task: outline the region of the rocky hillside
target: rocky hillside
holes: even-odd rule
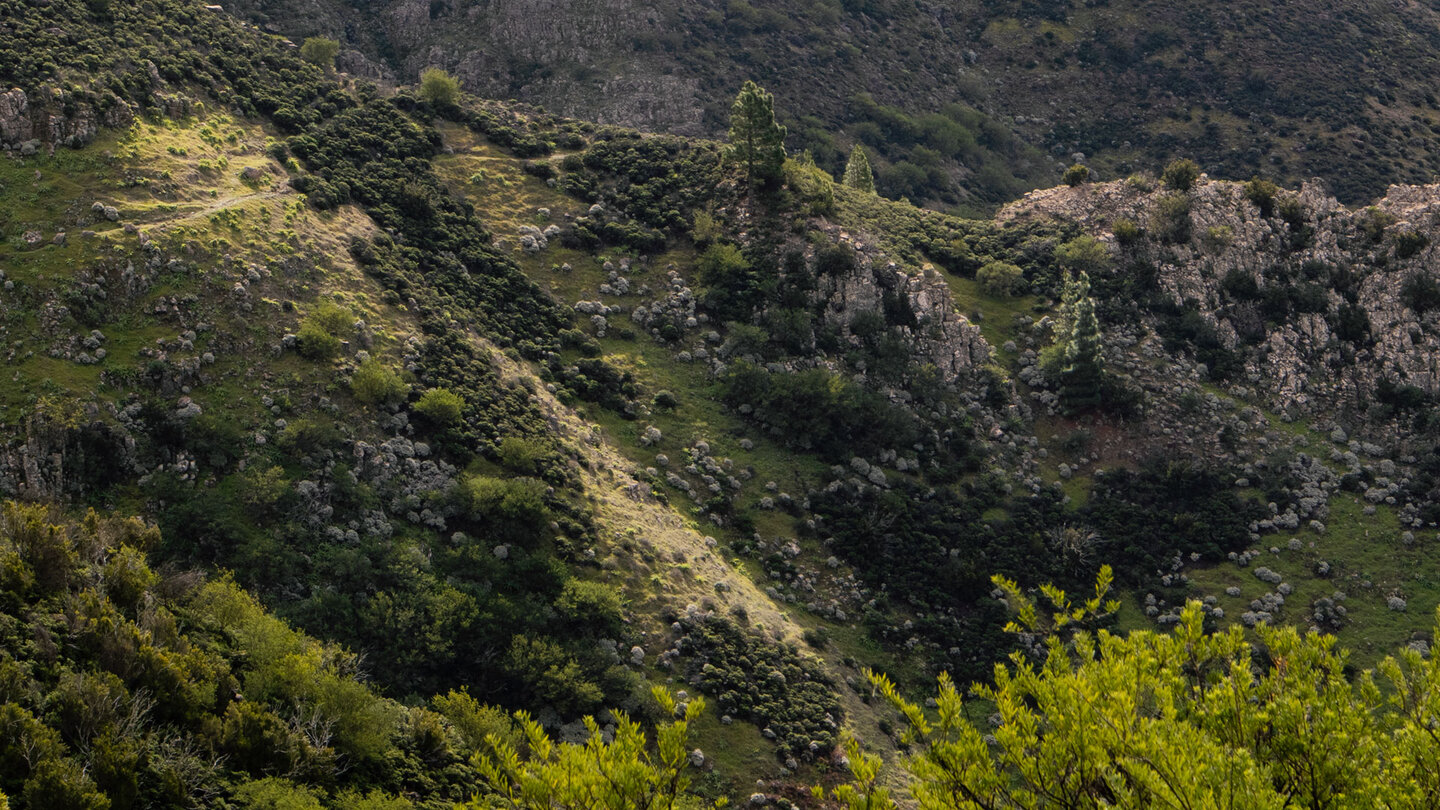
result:
[[[708,698],[690,761],[699,796],[805,804],[809,784],[835,779],[846,731],[885,754],[898,742],[861,671],[882,668],[911,690],[941,671],[979,681],[1012,649],[990,576],[1087,589],[1106,563],[1124,592],[1120,629],[1174,623],[1185,598],[1201,598],[1210,626],[1288,623],[1340,633],[1364,665],[1409,640],[1440,600],[1425,567],[1440,519],[1433,344],[1440,285],[1431,272],[1437,189],[1397,186],[1370,208],[1347,208],[1316,185],[1234,184],[1185,171],[1034,191],[990,219],[961,219],[842,185],[818,163],[793,154],[770,185],[750,184],[720,143],[559,117],[527,106],[376,84],[306,63],[286,41],[183,0],[9,4],[4,22],[32,45],[0,49],[6,145],[0,175],[0,494],[75,512],[42,517],[81,548],[64,579],[4,604],[15,638],[61,633],[56,616],[104,593],[95,614],[167,655],[205,646],[216,684],[242,684],[253,714],[218,686],[167,716],[136,716],[123,740],[158,757],[183,737],[187,757],[161,759],[135,786],[98,775],[103,735],[64,708],[98,689],[130,708],[158,689],[127,655],[55,658],[39,640],[10,661],[0,745],[59,734],[48,769],[117,805],[160,801],[168,763],[235,758],[186,784],[240,806],[265,806],[267,791],[333,807],[373,800],[446,807],[471,795],[481,730],[522,708],[563,739],[584,737],[580,717],[622,708],[657,724],[650,684]],[[354,703],[341,707],[298,689],[295,671],[211,630],[193,594],[218,592],[273,631],[257,604],[319,640],[284,637]],[[19,808],[46,807],[47,772],[0,770],[0,788]],[[143,517],[144,544],[79,521],[86,506]],[[368,741],[323,736],[359,707],[380,713]],[[18,583],[49,558],[12,541]],[[120,558],[145,587],[106,590]],[[287,759],[240,759],[255,734]],[[165,636],[165,614],[205,627]],[[332,780],[324,756],[352,769]]]
[[[974,4],[867,2],[658,4],[645,0],[575,3],[466,3],[392,0],[358,6],[333,0],[304,4],[278,0],[242,0],[226,8],[296,38],[320,34],[337,38],[350,49],[340,62],[353,72],[412,81],[426,65],[444,66],[484,96],[519,98],[565,114],[659,131],[712,135],[722,133],[729,100],[744,79],[756,79],[776,91],[790,127],[792,148],[811,148],[820,164],[837,175],[851,142],[862,142],[881,153],[881,191],[943,206],[995,203],[1052,180],[1078,157],[1113,178],[1162,164],[1179,154],[1197,158],[1218,176],[1241,180],[1257,173],[1293,185],[1317,176],[1346,204],[1364,203],[1392,182],[1426,182],[1433,174],[1438,105],[1427,84],[1435,61],[1435,12],[1425,5],[1307,0],[1301,6],[1259,3],[1238,14],[1226,3],[1172,4],[1138,0],[1102,4],[1009,2]]]

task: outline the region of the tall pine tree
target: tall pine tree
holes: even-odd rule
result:
[[[744,168],[749,188],[774,185],[781,179],[786,155],[784,145],[787,129],[775,122],[772,96],[752,81],[747,81],[742,87],[732,107],[731,127],[729,132],[730,156]]]
[[[1067,413],[1077,413],[1095,409],[1101,405],[1104,368],[1102,339],[1087,274],[1082,272],[1072,281],[1067,283],[1063,298],[1066,305],[1064,315],[1069,328],[1065,352],[1066,365],[1061,374],[1059,395],[1061,404]]]
[[[844,186],[852,188],[869,193],[875,193],[875,189],[872,171],[864,148],[858,142],[853,148],[845,169],[842,182]]]

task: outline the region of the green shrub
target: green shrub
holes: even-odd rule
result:
[[[1091,172],[1087,166],[1080,164],[1075,164],[1066,169],[1062,176],[1062,182],[1069,186],[1074,187],[1085,183],[1089,180]]]
[[[566,583],[560,595],[553,604],[560,618],[576,627],[590,627],[601,633],[617,633],[621,630],[623,617],[620,595],[614,588],[606,584],[571,578]]]
[[[337,337],[344,337],[354,329],[355,316],[351,310],[328,301],[319,303],[307,317],[307,322],[312,322],[324,329],[328,333]]]
[[[1400,298],[1403,303],[1417,314],[1423,314],[1433,309],[1440,308],[1440,284],[1432,277],[1423,271],[1417,271],[1406,278],[1402,285],[1400,292]]]
[[[708,288],[704,296],[705,305],[721,320],[747,322],[762,295],[761,280],[739,248],[733,244],[716,242],[703,252],[697,262],[701,282]]]
[[[1072,273],[1092,273],[1099,274],[1110,267],[1111,259],[1108,251],[1102,243],[1089,235],[1082,235],[1064,243],[1055,250],[1055,258],[1060,267]]]
[[[588,679],[576,660],[551,639],[515,636],[501,664],[503,668],[533,703],[551,705],[564,716],[572,716],[597,709],[604,696],[600,687]]]
[[[1305,227],[1306,212],[1303,204],[1297,196],[1289,196],[1280,200],[1277,207],[1277,211],[1281,217],[1290,227],[1293,232]]]
[[[1199,178],[1200,168],[1195,161],[1188,159],[1177,159],[1166,166],[1162,174],[1162,182],[1166,187],[1179,192],[1189,191]]]
[[[1127,185],[1136,190],[1147,194],[1155,189],[1155,181],[1153,176],[1145,172],[1138,172],[1129,176],[1126,180]]]
[[[306,322],[302,326],[297,336],[296,349],[304,357],[311,360],[320,361],[333,359],[339,352],[341,348],[341,341],[316,323]]]
[[[392,405],[402,402],[409,394],[410,386],[402,380],[398,373],[378,360],[370,359],[361,364],[352,376],[350,384],[353,393],[358,400],[367,404],[378,405]]]
[[[426,390],[414,405],[412,409],[434,424],[441,426],[446,426],[456,423],[461,417],[466,403],[462,397],[449,389],[436,387]]]
[[[460,92],[459,81],[441,69],[432,66],[421,72],[420,97],[431,104],[443,106],[453,104],[458,99]]]
[[[1261,215],[1267,218],[1273,215],[1275,197],[1279,190],[1275,183],[1257,177],[1249,181],[1244,188],[1245,197],[1259,208]]]
[[[858,454],[877,452],[881,441],[887,446],[913,443],[918,435],[918,426],[912,414],[891,404],[887,398],[847,378],[822,369],[810,369],[796,373],[774,374],[747,361],[735,361],[720,379],[722,400],[729,406],[737,409],[749,404],[753,409],[750,418],[766,426],[787,446],[816,452],[831,461],[845,459]]]
[[[518,748],[522,745],[522,739],[513,720],[505,710],[482,704],[465,690],[458,691],[452,690],[444,695],[436,696],[431,702],[434,709],[444,716],[459,734],[467,750],[490,753],[493,749],[489,742],[492,735],[499,741]]]
[[[45,759],[37,763],[30,778],[25,783],[21,796],[29,808],[63,808],[67,810],[109,810],[111,804],[108,798],[98,791],[94,782],[81,766],[69,759]]]
[[[278,437],[277,442],[282,450],[289,452],[300,452],[309,453],[324,449],[333,449],[344,437],[332,422],[308,418],[301,418],[289,421]]]
[[[703,248],[707,247],[723,235],[723,229],[712,215],[703,211],[699,211],[694,214],[691,232],[691,237],[697,247]]]
[[[322,68],[329,68],[333,66],[335,58],[339,50],[339,43],[335,40],[322,37],[310,37],[305,39],[300,49],[301,57],[312,64]]]
[[[818,650],[824,650],[829,646],[830,636],[828,629],[823,626],[818,626],[814,628],[808,628],[802,633],[802,637],[808,645]]]
[[[1217,251],[1222,250],[1232,244],[1234,239],[1234,233],[1232,228],[1227,225],[1216,225],[1207,229],[1204,239],[1205,243],[1213,250]]]
[[[808,761],[831,750],[838,740],[837,726],[842,721],[842,710],[834,684],[814,662],[801,657],[793,647],[778,645],[719,616],[680,620],[686,634],[682,652],[687,661],[690,681],[715,699],[718,710],[772,730],[780,753]]]
[[[1395,238],[1395,250],[1397,258],[1409,258],[1420,252],[1429,242],[1428,237],[1423,233],[1417,231],[1405,230],[1397,234]]]
[[[1007,297],[1015,295],[1023,291],[1026,286],[1022,268],[1010,263],[1001,261],[992,261],[981,267],[976,273],[976,279],[985,293],[995,297]]]
[[[1111,226],[1112,232],[1119,243],[1123,245],[1129,245],[1139,241],[1142,235],[1140,228],[1134,221],[1127,218],[1122,218],[1114,221]]]
[[[487,476],[470,476],[461,483],[461,502],[472,517],[479,519],[500,519],[524,523],[534,523],[546,517],[547,513],[543,498],[544,486],[538,480],[527,478],[514,478],[504,479]]]
[[[330,302],[321,302],[304,319],[297,337],[297,349],[302,356],[317,361],[332,359],[341,351],[341,337],[352,332],[355,318],[351,311]]]
[[[679,402],[675,395],[668,390],[660,390],[654,396],[652,402],[653,407],[662,410],[672,410],[678,407]]]
[[[323,806],[314,791],[285,779],[273,777],[269,777],[240,785],[235,791],[236,807],[242,810],[323,810]]]
[[[1191,202],[1189,197],[1180,191],[1175,191],[1161,197],[1157,203],[1150,222],[1151,229],[1161,241],[1174,244],[1181,244],[1189,241],[1191,233],[1191,220],[1190,216]]]
[[[1396,221],[1396,217],[1376,206],[1369,206],[1360,220],[1360,229],[1371,242],[1379,242],[1382,238],[1387,227]]]
[[[512,436],[504,439],[500,442],[498,450],[501,464],[511,471],[529,475],[538,473],[542,463],[549,455],[547,449],[537,441]]]

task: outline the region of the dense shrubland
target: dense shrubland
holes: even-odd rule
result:
[[[0,509],[0,595],[0,683],[0,792],[11,796],[15,808],[116,808],[216,806],[318,806],[396,808],[413,806],[400,795],[420,796],[422,805],[445,806],[470,794],[476,777],[466,763],[470,751],[456,729],[481,714],[481,708],[439,704],[443,713],[388,701],[362,680],[368,667],[342,647],[316,642],[268,613],[230,578],[211,579],[178,567],[151,568],[146,552],[162,543],[158,530],[136,519],[100,519],[93,511],[80,522],[61,521],[44,507],[6,503]],[[487,728],[505,734],[509,723],[498,712]]]

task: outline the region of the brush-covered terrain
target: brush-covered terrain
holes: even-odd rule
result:
[[[1035,634],[1010,634],[992,575],[1081,593],[1111,570],[1121,604],[1095,621],[1118,633],[1192,624],[1268,649],[1278,625],[1335,634],[1361,670],[1408,644],[1426,652],[1440,581],[1429,562],[1440,536],[1440,462],[1431,410],[1440,393],[1437,186],[1398,186],[1368,207],[1346,207],[1318,187],[1218,181],[1184,160],[1123,181],[1074,183],[1029,194],[988,219],[961,219],[874,194],[857,163],[841,182],[812,158],[581,121],[462,94],[440,74],[417,87],[381,88],[209,7],[184,1],[0,3],[6,32],[0,66],[0,496],[10,500],[0,521],[0,792],[16,808],[198,806],[391,808],[505,801],[491,766],[513,745],[543,760],[545,746],[510,714],[523,709],[558,741],[629,740],[628,717],[659,734],[688,723],[682,759],[691,799],[823,807],[809,787],[847,782],[870,750],[891,759],[915,744],[865,672],[885,671],[904,695],[928,695],[941,671],[963,684],[990,681],[997,662],[1043,649]],[[994,695],[966,703],[963,716],[982,725],[1004,702]],[[737,111],[771,103],[747,87]]]
[[[225,7],[295,41],[320,35],[340,41],[347,69],[412,83],[426,66],[444,67],[481,95],[525,100],[568,115],[651,130],[713,136],[724,133],[733,90],[749,78],[775,91],[795,149],[810,148],[820,166],[837,175],[853,142],[875,150],[881,193],[942,207],[978,212],[1034,187],[1052,185],[1078,152],[1109,180],[1190,156],[1220,176],[1243,179],[1259,173],[1290,186],[1320,176],[1346,205],[1364,204],[1396,182],[1429,182],[1435,175],[1437,104],[1430,80],[1435,71],[1436,13],[1428,4],[1308,0],[1298,3],[1159,2],[1155,0],[954,3],[889,0],[737,0],[472,3],[458,0],[386,0],[379,2],[240,0]]]

